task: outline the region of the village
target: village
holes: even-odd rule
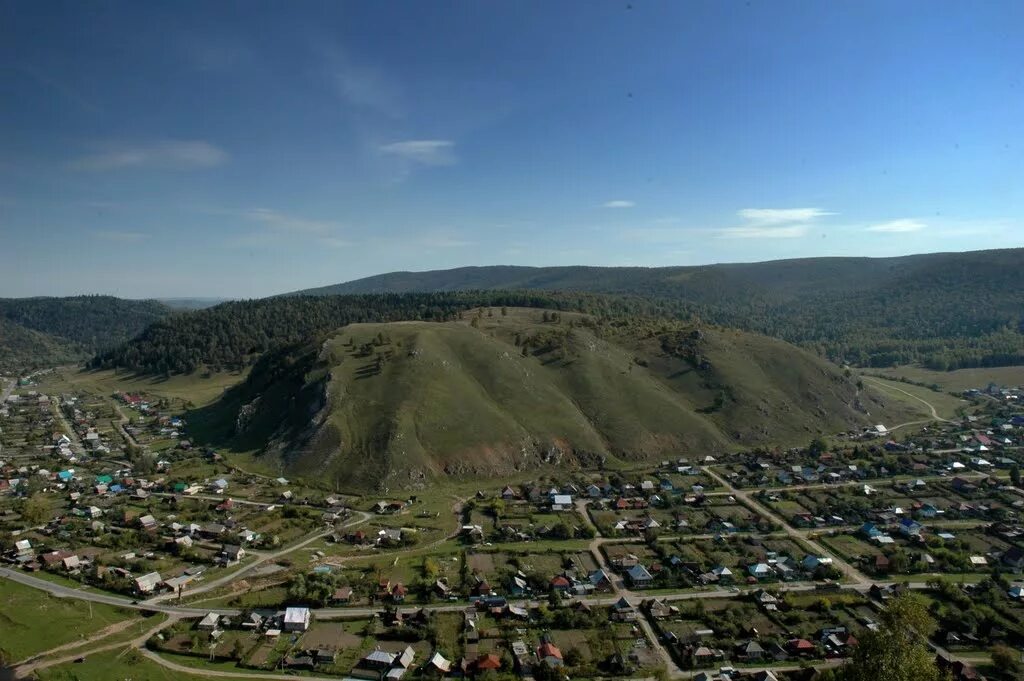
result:
[[[490,487],[468,484],[435,494],[369,496],[336,493],[306,482],[247,472],[217,450],[192,442],[185,400],[137,391],[53,391],[42,375],[6,388],[0,418],[0,581],[60,595],[99,599],[148,618],[165,617],[139,645],[153,661],[222,665],[255,672],[291,672],[372,680],[506,675],[529,679],[620,677],[798,679],[848,658],[887,600],[909,589],[924,596],[940,624],[933,645],[956,679],[982,679],[969,661],[995,646],[1024,644],[1024,492],[1019,485],[1024,416],[1014,390],[966,392],[970,410],[895,433],[882,426],[793,449],[749,451],[666,460],[631,469],[554,471]]]

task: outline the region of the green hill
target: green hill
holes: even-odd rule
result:
[[[1024,248],[962,253],[944,253],[887,258],[815,258],[744,264],[722,264],[688,267],[469,267],[440,271],[391,273],[300,292],[304,295],[320,295],[500,289],[555,290],[638,296],[662,305],[666,314],[683,317],[693,313],[708,321],[773,336],[807,347],[835,361],[867,366],[887,366],[919,362],[933,369],[1024,364],[1024,308],[1019,304],[1024,285]]]
[[[263,456],[282,461],[291,474],[329,479],[341,489],[404,488],[421,486],[442,476],[489,477],[526,471],[545,465],[590,466],[723,452],[737,446],[805,444],[816,436],[881,421],[887,406],[831,365],[784,342],[747,333],[675,322],[620,324],[602,323],[583,315],[562,312],[556,321],[544,321],[551,313],[534,309],[509,309],[505,315],[498,308],[457,321],[351,324],[317,345],[268,355],[255,366],[248,380],[207,411],[193,415],[211,439],[242,449],[263,449]]]

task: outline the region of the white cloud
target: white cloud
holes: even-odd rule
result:
[[[926,228],[926,225],[921,221],[913,219],[899,219],[866,227],[866,231],[884,233],[906,233],[920,231]]]
[[[818,208],[789,208],[781,209],[759,208],[748,208],[738,211],[739,216],[752,223],[767,225],[801,222],[810,222],[820,217],[829,216],[834,214]]]
[[[106,171],[130,168],[150,168],[178,170],[213,167],[225,163],[228,159],[228,153],[216,146],[204,141],[163,141],[146,144],[109,144],[101,151],[72,160],[69,165],[72,169],[84,171]]]
[[[725,239],[789,239],[802,237],[807,234],[811,225],[819,218],[835,214],[819,208],[749,208],[740,210],[737,214],[746,222],[742,225],[717,230],[717,237]]]
[[[311,234],[320,234],[325,235],[340,227],[335,223],[326,221],[312,220],[282,213],[267,208],[256,208],[245,212],[245,217],[251,220],[262,223],[273,229],[281,231]]]
[[[454,142],[450,140],[406,140],[383,145],[378,148],[384,154],[395,156],[416,164],[431,166],[453,165],[456,161],[454,154]]]
[[[602,205],[605,208],[611,208],[615,209],[620,208],[631,208],[635,206],[635,202],[627,200],[611,200]]]
[[[764,225],[754,225],[743,227],[728,228],[719,230],[718,237],[729,239],[796,238],[805,236],[808,230],[807,225],[801,224],[791,225],[774,226]]]
[[[149,238],[150,234],[139,232],[121,231],[111,230],[98,230],[91,232],[95,237],[103,240],[119,242],[123,243],[138,242],[143,240]]]

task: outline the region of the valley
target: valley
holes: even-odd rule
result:
[[[342,678],[373,669],[373,651],[411,651],[411,667],[425,671],[450,662],[537,670],[539,649],[584,674],[693,678],[707,668],[755,666],[782,675],[802,667],[825,669],[841,661],[887,600],[906,588],[923,595],[948,615],[934,642],[952,658],[988,665],[980,624],[973,643],[956,642],[955,606],[964,594],[998,600],[1004,628],[1024,614],[1013,598],[1017,511],[1024,494],[1016,485],[1023,413],[1008,396],[953,395],[836,368],[779,341],[739,332],[676,323],[603,327],[584,315],[499,306],[469,310],[453,321],[349,325],[317,343],[270,356],[243,373],[199,373],[158,378],[65,366],[13,384],[1,418],[0,522],[8,564],[0,568],[0,586],[37,599],[53,593],[72,618],[109,617],[81,641],[34,638],[23,623],[0,620],[0,641],[16,635],[20,648],[5,651],[5,663],[36,678],[100,678],[113,657],[135,678],[269,678],[303,671],[312,678]],[[251,432],[236,432],[238,409],[259,398]],[[302,611],[311,616],[285,637],[272,633]],[[326,448],[347,441],[368,443],[361,449]]]

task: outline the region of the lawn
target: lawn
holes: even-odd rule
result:
[[[223,372],[210,374],[207,378],[202,372],[184,375],[175,375],[168,378],[119,373],[112,370],[88,371],[71,367],[59,369],[40,380],[39,390],[62,391],[80,390],[109,396],[116,391],[142,392],[161,397],[176,398],[192,402],[198,406],[210,403],[219,397],[224,390],[244,380],[246,373]]]
[[[930,370],[918,367],[902,366],[889,369],[880,369],[871,371],[896,378],[902,377],[914,381],[930,385],[935,384],[948,391],[960,391],[972,388],[984,388],[990,383],[1007,386],[1024,386],[1024,366],[961,369],[947,372]]]
[[[6,580],[0,580],[0,602],[3,606],[0,610],[0,658],[10,661],[18,661],[30,656],[83,638],[131,616],[129,612],[107,605],[95,604],[73,599],[59,599],[36,589]],[[58,621],[61,626],[53,626]]]
[[[864,381],[872,388],[890,398],[895,399],[918,411],[922,419],[931,417],[930,411],[921,399],[934,406],[939,416],[945,418],[955,417],[957,409],[970,405],[969,403],[946,393],[935,392],[927,388],[891,380],[865,376]]]
[[[114,650],[86,657],[83,663],[70,663],[45,669],[35,673],[40,681],[65,681],[72,678],[78,681],[109,681],[112,677],[111,670],[118,669],[117,678],[125,678],[134,681],[205,681],[208,677],[199,675],[185,674],[162,667],[158,664],[147,659],[135,650],[125,655]]]

